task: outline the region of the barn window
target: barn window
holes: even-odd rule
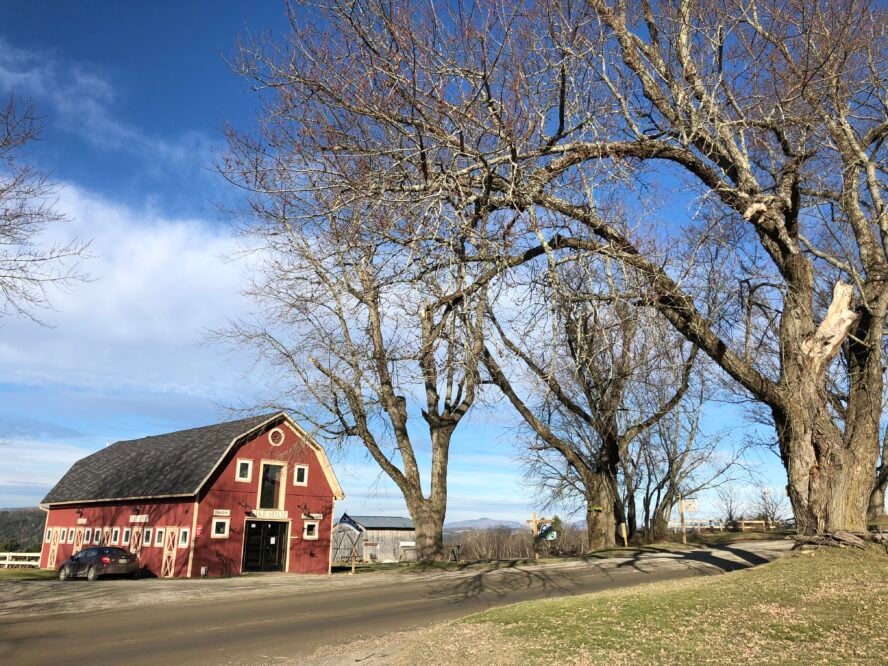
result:
[[[318,540],[318,521],[305,521],[303,531],[303,539],[308,540]]]
[[[92,532],[91,528],[86,528],[84,534],[83,544],[87,546],[90,542],[92,536]]]
[[[284,433],[280,428],[275,428],[269,432],[269,439],[270,443],[274,446],[279,446],[283,443],[285,438]]]
[[[129,545],[131,541],[131,528],[126,527],[123,531],[123,538],[122,545]]]
[[[238,459],[237,466],[236,481],[245,482],[250,482],[252,477],[252,461],[248,460]]]
[[[65,528],[61,528],[60,533],[59,543],[65,543],[67,535],[67,529]]]
[[[228,538],[229,534],[230,522],[230,518],[214,518],[210,537],[219,539],[224,538]]]
[[[188,528],[181,528],[179,535],[179,544],[178,544],[180,548],[187,547],[189,543],[189,536],[190,536]]]
[[[142,541],[144,546],[151,546],[152,544],[151,537],[152,539],[152,527],[145,527],[143,531],[143,537]]]
[[[45,542],[49,543],[50,541],[51,543],[52,533],[52,529],[47,529],[46,531],[45,538]]]
[[[298,464],[294,466],[294,486],[307,486],[308,466],[302,464]]]
[[[93,537],[93,541],[94,545],[100,545],[102,542],[102,536],[103,530],[97,527],[94,531]]]
[[[111,541],[111,545],[117,545],[119,541],[120,533],[120,528],[114,527],[112,532]]]
[[[162,547],[164,546],[164,528],[157,528],[156,533],[155,542],[155,546]]]
[[[75,529],[73,528],[69,528],[68,535],[68,541],[69,545],[74,543],[75,533]]]
[[[281,487],[283,469],[283,465],[269,464],[263,464],[262,467],[259,508],[264,509],[278,509]]]

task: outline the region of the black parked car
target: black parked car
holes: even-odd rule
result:
[[[85,549],[76,554],[61,565],[59,571],[59,579],[64,581],[73,578],[85,576],[89,581],[94,581],[103,575],[128,575],[134,577],[138,577],[140,573],[138,558],[132,553],[120,548],[103,546]]]

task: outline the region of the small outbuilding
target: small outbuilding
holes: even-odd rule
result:
[[[282,412],[129,441],[118,442],[76,462],[40,504],[47,511],[40,567],[52,569],[87,546],[105,545],[122,547],[137,556],[144,571],[160,577],[182,577],[230,575],[248,571],[326,573],[330,571],[334,501],[344,496],[324,451],[295,421]]]
[[[349,562],[353,557],[362,562],[387,562],[412,561],[416,559],[415,550],[415,529],[411,519],[403,517],[381,516],[351,516],[344,512],[333,530],[333,561]]]

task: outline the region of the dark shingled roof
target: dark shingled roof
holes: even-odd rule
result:
[[[351,522],[365,529],[408,529],[413,530],[414,526],[411,518],[387,516],[353,516],[346,513],[341,517],[339,522]]]
[[[276,414],[268,414],[234,421],[133,440],[118,442],[76,462],[43,500],[42,504],[129,498],[158,497],[195,494],[235,438],[248,433]]]

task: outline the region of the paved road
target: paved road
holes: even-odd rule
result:
[[[431,575],[386,574],[329,580],[329,584],[312,583],[307,589],[270,582],[264,595],[254,593],[202,600],[197,586],[194,596],[171,603],[146,604],[141,597],[136,608],[123,597],[114,609],[48,614],[17,606],[15,615],[0,616],[0,663],[64,665],[98,660],[131,664],[248,664],[299,661],[323,646],[400,631],[458,617],[493,606],[531,599],[579,594],[655,581],[716,574],[757,564],[779,557],[790,546],[785,542],[748,542],[725,547],[611,560],[594,560],[536,567],[507,567],[493,571]],[[41,583],[44,593],[99,590],[106,583],[47,583]],[[175,585],[176,581],[154,581],[158,585]],[[257,577],[254,585],[261,587],[267,582]],[[205,586],[226,581],[204,581]]]

